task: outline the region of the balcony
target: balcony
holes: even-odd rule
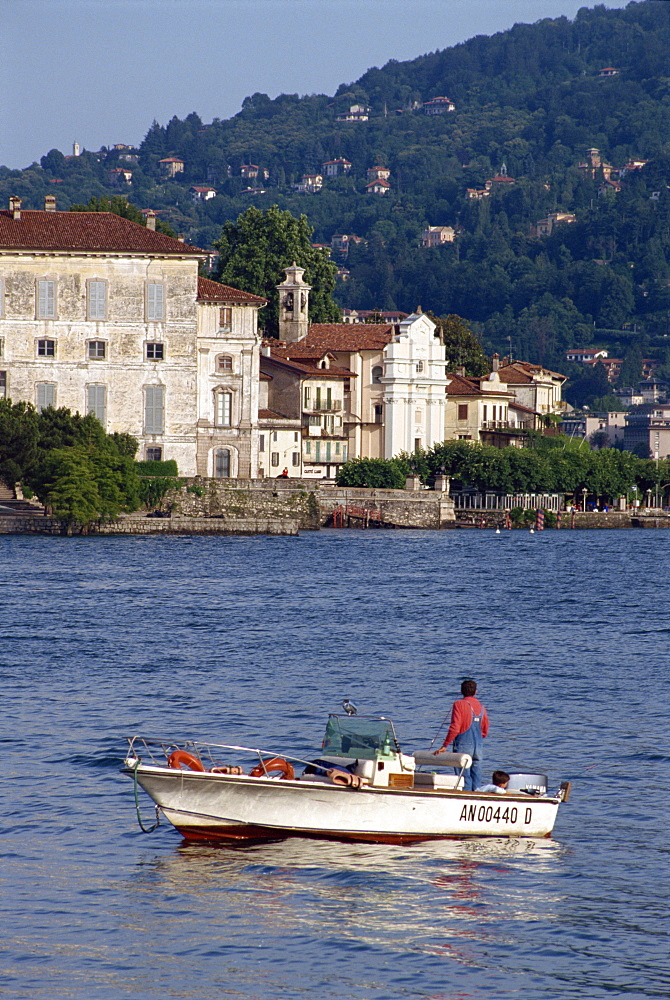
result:
[[[321,400],[313,400],[315,401],[306,400],[303,406],[303,412],[309,413],[312,412],[321,412],[332,413],[341,412],[343,405],[341,400],[333,400],[329,402]]]

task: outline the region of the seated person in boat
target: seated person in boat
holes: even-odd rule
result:
[[[502,794],[506,793],[510,779],[510,775],[502,770],[495,770],[492,776],[492,783],[475,788],[476,792],[489,793],[498,793]]]

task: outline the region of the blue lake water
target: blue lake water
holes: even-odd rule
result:
[[[365,1000],[535,1000],[670,997],[670,722],[668,533],[664,531],[458,532],[380,532],[309,532],[298,538],[0,538],[0,671],[4,724],[0,996],[18,1000],[266,1000],[302,998]],[[428,746],[466,675],[475,676],[492,721],[485,767],[548,772],[552,789],[566,777],[574,782],[572,799],[561,808],[552,841],[470,841],[396,847],[291,840],[245,847],[187,846],[167,823],[148,836],[138,830],[131,781],[119,774],[127,734],[210,739],[315,755],[327,716],[349,695],[364,713],[388,713],[408,750]],[[143,818],[153,820],[153,804],[142,796]]]

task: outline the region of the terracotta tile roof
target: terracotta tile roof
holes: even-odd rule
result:
[[[461,396],[465,395],[478,396],[484,395],[480,387],[478,381],[448,372],[447,377],[450,381],[445,390],[447,395]]]
[[[277,420],[296,419],[300,418],[287,418],[281,414],[271,410],[265,409],[259,409],[258,414],[259,419],[264,420]]]
[[[342,379],[356,377],[354,373],[345,368],[332,366],[327,369],[317,368],[314,364],[310,364],[307,360],[304,361],[292,360],[273,353],[270,357],[261,355],[261,366],[268,362],[293,371],[297,374],[307,377],[325,379],[331,378]]]
[[[498,369],[498,373],[502,381],[513,384],[526,384],[533,381],[532,376],[536,374],[545,374],[565,381],[567,377],[559,373],[554,372],[541,366],[527,362],[516,361]]]
[[[392,324],[362,324],[333,323],[329,324],[311,324],[308,335],[301,343],[310,347],[318,347],[338,352],[355,352],[361,350],[381,351],[392,339],[394,330]]]
[[[0,211],[0,250],[25,250],[67,252],[106,252],[145,255],[203,256],[205,251],[111,213],[101,212],[57,212],[21,209],[20,219],[15,219],[10,211]]]
[[[292,343],[273,340],[265,340],[264,345],[270,347],[272,355],[276,357],[282,357],[289,360],[295,360],[305,363],[313,362],[315,363],[327,356],[335,361],[334,355],[328,349],[317,346],[306,345],[305,340]]]
[[[267,300],[251,293],[246,292],[203,277],[199,276],[197,298],[202,301],[213,302],[226,302],[255,304],[262,307],[266,304]]]

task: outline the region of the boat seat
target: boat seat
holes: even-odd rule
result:
[[[416,765],[433,767],[468,768],[472,766],[472,758],[469,754],[448,752],[437,755],[432,751],[428,750],[414,752],[413,755]]]
[[[462,790],[464,783],[463,775],[451,774],[437,774],[430,772],[425,772],[419,771],[414,773],[414,787],[424,789],[440,790],[447,789]]]

